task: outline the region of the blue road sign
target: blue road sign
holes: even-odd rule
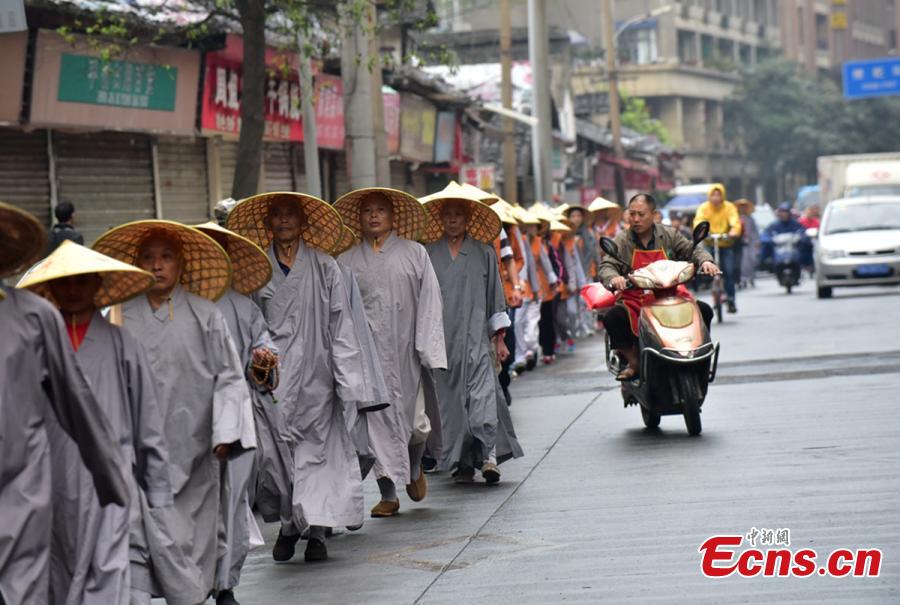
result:
[[[886,58],[882,59],[846,62],[843,66],[843,82],[844,98],[849,99],[855,99],[871,97],[894,95],[900,95],[900,58]]]

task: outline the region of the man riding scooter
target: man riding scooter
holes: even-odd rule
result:
[[[631,259],[630,267],[608,255],[601,262],[599,273],[601,283],[610,291],[622,291],[620,302],[608,311],[603,319],[612,347],[627,362],[627,366],[616,376],[619,381],[633,380],[637,375],[639,368],[639,356],[637,340],[638,317],[646,296],[642,290],[629,288],[627,278],[632,272],[659,260],[674,260],[691,261],[700,268],[701,273],[713,276],[721,273],[710,254],[701,246],[695,247],[691,241],[673,228],[654,223],[655,200],[651,194],[641,193],[631,198],[626,211],[631,227],[619,233],[614,240],[621,259]],[[713,316],[713,308],[701,301],[696,301],[708,330]]]
[[[798,248],[800,265],[808,269],[813,266],[813,247],[804,227],[792,214],[792,208],[790,202],[784,202],[777,207],[776,214],[777,219],[764,229],[760,237],[761,248],[760,255],[760,262],[771,261],[775,254],[775,236],[785,234],[798,234],[800,238]]]

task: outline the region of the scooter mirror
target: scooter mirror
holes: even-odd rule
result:
[[[620,261],[618,248],[614,240],[605,236],[600,238],[600,246],[603,251],[610,256]]]
[[[692,237],[694,246],[696,247],[708,237],[710,232],[710,223],[707,221],[703,221],[696,226],[693,231]]]

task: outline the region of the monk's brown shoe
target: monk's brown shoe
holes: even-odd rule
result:
[[[497,484],[500,480],[501,474],[499,469],[496,464],[490,463],[485,463],[482,468],[482,475],[486,483],[491,484]]]
[[[414,482],[407,484],[406,489],[407,494],[412,501],[419,502],[425,498],[427,491],[427,483],[425,473],[420,469],[419,477]]]
[[[399,500],[395,501],[386,501],[382,500],[371,509],[371,517],[376,518],[384,518],[396,515],[399,511],[400,505]]]

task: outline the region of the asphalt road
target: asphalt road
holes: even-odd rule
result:
[[[274,565],[269,554],[278,527],[264,527],[268,545],[251,553],[237,595],[242,604],[295,603],[443,603],[676,602],[819,602],[900,603],[900,392],[900,289],[837,290],[834,300],[818,301],[808,280],[790,297],[764,279],[756,289],[739,293],[739,313],[713,329],[722,346],[720,373],[703,408],[703,435],[690,439],[680,417],[664,417],[659,431],[644,431],[638,409],[624,409],[614,381],[602,368],[602,340],[589,338],[551,369],[542,368],[514,381],[512,414],[527,457],[504,464],[500,486],[456,486],[446,476],[430,475],[428,499],[416,505],[401,496],[402,514],[392,519],[368,520],[362,530],[329,539],[329,562],[305,565],[300,544],[294,561]],[[816,548],[821,557],[837,548],[880,548],[884,554],[878,578],[705,578],[701,572],[699,546],[712,535],[744,535],[753,528],[790,529],[791,549]],[[367,483],[367,506],[378,501],[374,480]]]

